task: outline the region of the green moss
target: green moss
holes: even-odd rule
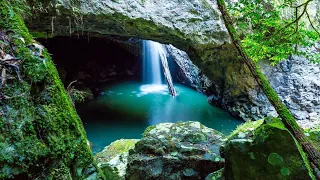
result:
[[[129,150],[133,149],[138,140],[136,139],[123,139],[115,141],[108,146],[101,152],[95,155],[95,158],[98,163],[104,174],[108,180],[116,180],[121,179],[118,174],[118,170],[115,168],[111,167],[108,163],[110,161],[115,158],[120,157],[124,157],[123,154],[129,152]]]
[[[129,151],[129,150],[134,148],[136,143],[139,140],[133,139],[121,139],[112,143],[108,146],[100,153],[99,153],[95,156],[96,158],[103,157],[110,157],[112,158],[119,154],[124,153]]]
[[[282,165],[283,163],[283,159],[279,154],[275,153],[271,153],[268,157],[268,162],[272,165]]]
[[[143,135],[145,138],[149,132],[153,129],[157,127],[154,125],[151,126],[148,126],[144,132]]]
[[[223,168],[210,174],[206,177],[206,180],[223,180],[224,178],[223,173],[224,169]]]
[[[282,167],[281,170],[280,170],[282,175],[285,176],[289,176],[291,173],[289,169],[285,167]]]
[[[237,135],[241,132],[248,132],[250,129],[251,131],[257,129],[262,123],[263,125],[264,120],[260,120],[256,121],[248,121],[245,123],[244,123],[237,127],[237,129],[233,131],[229,137],[227,138],[230,139],[236,135]]]
[[[24,61],[21,70],[23,82],[12,80],[2,89],[3,93],[13,97],[13,98],[0,102],[0,110],[3,115],[0,119],[0,131],[3,139],[0,143],[0,179],[5,178],[13,178],[17,176],[27,177],[32,179],[36,177],[54,178],[65,177],[66,179],[75,178],[84,178],[86,174],[76,173],[76,169],[89,167],[93,162],[93,158],[90,150],[86,142],[86,136],[82,123],[70,101],[60,80],[56,68],[46,50],[44,53],[44,58],[36,57],[26,46],[34,42],[32,37],[29,33],[21,17],[21,13],[28,9],[24,1],[8,1],[0,0],[0,6],[2,7],[0,11],[0,30],[11,30],[14,32],[11,36],[16,50],[14,55]]]
[[[38,38],[52,38],[52,34],[50,34],[43,32],[32,32],[29,34],[31,34],[33,38],[37,39]]]

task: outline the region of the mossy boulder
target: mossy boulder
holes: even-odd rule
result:
[[[224,148],[222,148],[225,159],[225,175],[226,179],[242,180],[256,179],[263,180],[263,179],[267,180],[271,179],[275,180],[279,179],[314,179],[309,163],[303,151],[291,134],[278,119],[269,119],[267,122],[262,120],[253,122],[248,122],[238,128],[228,139]]]
[[[224,160],[220,157],[219,147],[223,144],[226,137],[218,131],[208,128],[197,122],[190,122],[176,123],[163,123],[147,128],[142,139],[136,143],[135,148],[129,151],[128,164],[126,175],[126,179],[134,180],[149,179],[164,179],[168,180],[185,179],[191,179],[195,180],[199,179],[203,179],[209,174],[220,169],[224,166]]]
[[[105,147],[103,151],[95,155],[95,159],[97,162],[98,167],[102,170],[108,180],[124,180],[126,171],[128,155],[129,150],[134,149],[135,145],[138,140],[136,139],[122,139],[114,142],[109,145],[109,146]]]

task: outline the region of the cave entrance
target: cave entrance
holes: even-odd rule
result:
[[[227,134],[236,128],[242,121],[231,116],[223,110],[209,105],[206,96],[198,91],[205,92],[203,89],[191,88],[189,80],[182,76],[182,69],[176,58],[168,53],[168,62],[178,96],[171,97],[163,79],[157,87],[147,85],[143,80],[143,72],[145,67],[142,62],[143,56],[142,40],[134,38],[129,38],[114,36],[102,37],[104,38],[72,37],[57,37],[49,39],[38,39],[52,55],[61,79],[65,86],[69,94],[73,97],[77,111],[84,124],[88,139],[92,145],[92,150],[94,154],[101,151],[106,146],[112,142],[122,138],[127,139],[140,138],[146,127],[164,122],[193,121],[198,121],[207,126]],[[193,69],[184,69],[184,71],[196,71]],[[156,73],[152,70],[151,74]]]

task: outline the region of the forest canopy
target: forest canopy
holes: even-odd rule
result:
[[[265,59],[269,59],[273,65],[284,59],[286,59],[291,55],[303,55],[315,63],[320,63],[320,56],[319,49],[315,46],[320,37],[319,28],[319,20],[311,16],[310,10],[313,0],[309,0],[304,2],[299,3],[295,0],[285,0],[281,2],[261,0],[239,0],[238,2],[230,3],[228,8],[233,18],[241,39],[242,44],[247,54],[255,61]]]

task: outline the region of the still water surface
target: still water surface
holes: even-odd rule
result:
[[[103,150],[103,148],[112,142],[121,138],[130,139],[135,138],[139,139],[144,131],[146,127],[160,123],[165,122],[192,121],[198,121],[206,126],[217,130],[227,135],[238,126],[242,121],[231,116],[226,112],[220,108],[214,107],[208,104],[206,96],[194,90],[182,85],[175,85],[178,95],[174,98],[170,96],[166,85],[144,85],[139,82],[134,82],[125,82],[113,85],[105,86],[101,95],[94,100],[80,105],[76,108],[84,124],[87,134],[88,139],[92,144],[92,149],[94,154]]]

